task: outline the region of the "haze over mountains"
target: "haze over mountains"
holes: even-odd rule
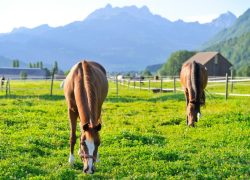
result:
[[[25,63],[42,61],[46,64],[53,64],[54,61],[58,61],[59,67],[65,70],[68,69],[75,63],[81,59],[90,59],[95,60],[103,64],[108,71],[117,71],[142,70],[148,65],[166,62],[166,58],[173,52],[180,49],[193,50],[198,48],[220,31],[231,26],[236,21],[237,17],[230,12],[221,15],[216,19],[209,23],[201,24],[197,22],[184,22],[180,20],[172,22],[158,15],[152,14],[146,6],[139,8],[132,6],[119,8],[108,5],[105,7],[97,10],[90,14],[87,18],[82,21],[77,21],[61,27],[52,28],[47,25],[42,25],[32,29],[24,28],[15,29],[10,33],[0,34],[0,55],[12,59],[19,59]]]

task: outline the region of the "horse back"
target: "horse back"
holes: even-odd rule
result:
[[[85,114],[86,117],[91,119],[96,122],[100,115],[101,111],[101,107],[107,95],[108,89],[108,82],[106,76],[106,72],[104,68],[99,64],[95,62],[87,61],[82,61],[73,66],[65,80],[64,91],[65,97],[69,107],[69,109],[73,109],[73,110],[78,112],[81,117],[81,113]],[[89,120],[84,120],[87,121]]]

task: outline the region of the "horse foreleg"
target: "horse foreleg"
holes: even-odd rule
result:
[[[76,141],[76,130],[77,120],[78,114],[75,112],[69,109],[68,108],[68,112],[70,124],[70,153],[69,162],[72,166],[74,163],[74,148]]]

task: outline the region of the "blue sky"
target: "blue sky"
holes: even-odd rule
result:
[[[0,33],[9,32],[14,28],[23,27],[21,26],[32,28],[44,24],[48,24],[53,27],[64,25],[77,20],[83,20],[88,15],[95,10],[104,7],[109,3],[114,7],[120,7],[134,5],[138,7],[147,6],[153,14],[158,14],[172,21],[180,19],[188,22],[193,21],[199,21],[200,23],[209,22],[223,13],[230,11],[238,16],[245,12],[250,6],[250,0],[0,0]]]

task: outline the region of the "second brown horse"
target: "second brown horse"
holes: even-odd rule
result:
[[[182,87],[183,88],[186,99],[186,103],[187,117],[186,116],[187,125],[195,127],[194,126],[198,119],[198,117],[197,117],[200,113],[200,107],[201,105],[205,105],[205,94],[204,90],[206,87],[208,78],[207,71],[204,65],[201,64],[194,61],[193,62],[185,63],[182,67],[180,75],[180,79]]]

